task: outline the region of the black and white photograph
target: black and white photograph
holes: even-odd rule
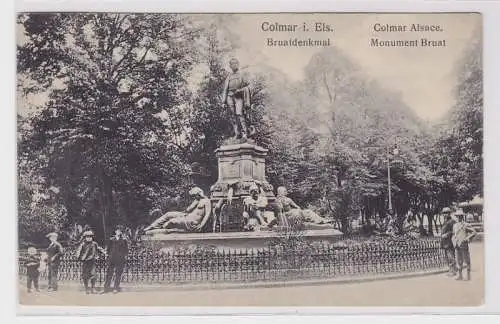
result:
[[[16,12],[17,208],[17,275],[18,304],[23,306],[162,307],[393,306],[462,307],[483,305],[485,297],[483,154],[483,22],[481,13],[177,13],[83,12]]]

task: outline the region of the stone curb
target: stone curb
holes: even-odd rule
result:
[[[427,276],[442,274],[448,271],[440,268],[440,270],[424,271],[409,273],[397,273],[388,275],[384,275],[361,277],[351,277],[305,280],[276,281],[265,282],[261,281],[249,282],[221,283],[213,283],[207,284],[199,283],[195,284],[191,283],[183,284],[145,284],[141,286],[124,284],[122,288],[123,292],[141,292],[164,291],[182,291],[205,290],[211,290],[253,288],[278,288],[298,286],[312,286],[338,284],[336,285],[362,283],[385,280],[391,280],[404,279]],[[66,290],[65,287],[79,287],[83,289],[81,283],[60,281],[60,291]]]

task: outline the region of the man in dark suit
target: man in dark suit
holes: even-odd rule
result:
[[[120,283],[122,274],[125,266],[128,253],[128,243],[123,233],[123,226],[118,225],[115,230],[115,234],[109,241],[107,245],[106,252],[108,256],[108,262],[103,293],[107,293],[111,291],[110,287],[113,274],[115,275],[114,285],[113,289],[113,293],[116,293],[120,291]]]
[[[61,244],[57,240],[58,234],[53,232],[48,234],[47,237],[50,241],[49,247],[47,249],[48,261],[47,259],[48,271],[48,291],[57,291],[58,287],[57,278],[58,280],[58,272],[63,252],[63,248]]]
[[[453,226],[455,222],[449,213],[445,213],[445,222],[442,227],[441,234],[441,248],[445,250],[447,260],[449,267],[449,271],[447,275],[450,276],[455,276],[456,272],[455,250],[452,242],[453,230]],[[445,208],[444,212],[448,212]]]

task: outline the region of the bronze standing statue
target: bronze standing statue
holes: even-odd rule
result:
[[[226,79],[224,86],[222,97],[224,107],[230,109],[231,116],[231,122],[233,126],[234,138],[241,138],[245,139],[253,135],[255,131],[253,127],[249,123],[247,115],[247,109],[249,109],[251,105],[251,96],[249,83],[239,69],[239,61],[233,57],[230,61],[230,67],[232,72]]]

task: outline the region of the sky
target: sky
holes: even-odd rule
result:
[[[476,30],[481,27],[481,16],[477,14],[316,14],[312,15],[298,14],[274,14],[270,15],[254,14],[236,15],[238,19],[230,28],[242,37],[245,46],[234,54],[240,58],[242,66],[264,63],[272,66],[287,74],[292,80],[300,80],[303,76],[303,70],[312,56],[322,48],[268,47],[265,40],[269,37],[276,39],[288,39],[292,37],[322,39],[327,37],[353,61],[361,67],[368,76],[376,80],[383,86],[401,94],[403,101],[419,116],[425,120],[436,120],[445,114],[454,104],[453,89],[457,81],[456,64]],[[370,40],[373,36],[383,40],[410,40],[423,38],[446,41],[446,46],[433,48],[417,47],[370,47]],[[284,24],[297,24],[301,26],[304,21],[312,29],[315,22],[323,22],[332,26],[334,31],[330,33],[312,32],[270,32],[261,30],[264,22]],[[443,32],[374,32],[374,25],[378,23],[384,25],[399,25],[424,24],[441,26]]]
[[[330,39],[332,44],[340,49],[349,58],[364,70],[367,76],[376,80],[384,87],[401,94],[402,100],[419,116],[425,120],[437,120],[447,112],[454,104],[453,90],[457,80],[456,65],[466,47],[474,35],[474,31],[481,27],[481,16],[477,14],[343,14],[236,14],[233,20],[224,20],[225,27],[240,36],[242,46],[232,54],[240,59],[242,65],[269,65],[283,72],[294,82],[303,78],[303,71],[313,55],[323,48],[271,47],[267,46],[267,39],[271,37],[277,40],[287,40],[291,38]],[[423,38],[446,41],[446,46],[434,48],[416,47],[370,47],[370,41],[373,36],[383,40],[411,40]],[[317,21],[332,26],[333,32],[271,32],[262,30],[262,23],[297,24],[299,31],[304,22],[311,31]],[[416,24],[439,25],[443,32],[375,32],[373,27],[377,23],[383,25],[405,25]],[[31,106],[46,100],[46,96],[42,94],[19,99],[17,112],[24,114]],[[18,43],[23,42],[22,29],[17,30]]]

